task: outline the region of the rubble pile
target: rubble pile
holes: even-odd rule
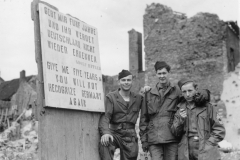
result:
[[[233,151],[229,153],[220,152],[221,154],[221,158],[222,156],[221,160],[239,160],[240,158],[240,151]]]
[[[5,130],[3,131],[5,132],[0,133],[0,160],[38,160],[37,155],[38,144],[37,127],[37,122],[32,119],[26,114],[25,113],[24,117],[17,122],[12,122],[11,126]]]

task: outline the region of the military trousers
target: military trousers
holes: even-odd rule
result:
[[[118,148],[120,149],[120,160],[137,160],[138,152],[138,140],[135,129],[119,129],[117,130],[111,130],[111,135],[112,135],[114,140],[107,146],[103,146],[100,142],[99,147],[99,151],[101,159],[102,160],[113,160],[115,150]]]
[[[190,137],[188,140],[188,144],[189,156],[189,160],[198,160],[199,148],[199,139],[194,137]]]
[[[178,150],[178,144],[177,142],[173,142],[171,143],[153,144],[149,146],[149,151],[151,156],[151,160],[177,160]]]

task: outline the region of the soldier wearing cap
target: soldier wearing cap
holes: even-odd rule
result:
[[[178,146],[178,160],[216,160],[220,159],[220,155],[218,150],[217,145],[223,139],[225,135],[225,129],[220,119],[217,118],[217,113],[216,108],[211,105],[211,104],[207,102],[203,103],[198,103],[194,100],[194,96],[197,91],[197,84],[193,80],[184,78],[178,82],[179,88],[181,89],[183,97],[182,101],[178,105],[178,110],[175,115],[173,123],[171,127],[172,133],[176,136],[181,138],[181,141]]]
[[[157,61],[155,64],[156,77],[158,78],[158,83],[150,91],[146,92],[144,100],[144,106],[141,111],[140,124],[139,129],[140,127],[140,134],[142,145],[143,151],[149,151],[151,156],[151,160],[177,160],[177,150],[179,139],[171,133],[171,124],[174,118],[174,115],[177,110],[177,105],[181,96],[181,92],[177,86],[173,84],[169,81],[170,67],[166,62],[162,61]],[[196,101],[206,101],[210,99],[208,91],[204,90],[199,96],[195,96]]]
[[[99,129],[101,137],[101,140],[99,145],[99,149],[101,160],[113,160],[114,153],[116,148],[120,148],[120,160],[136,160],[138,155],[138,140],[135,129],[135,125],[142,105],[143,98],[141,95],[131,92],[132,82],[132,75],[128,70],[123,70],[118,74],[119,84],[119,89],[113,92],[106,95],[105,108],[105,114],[100,119],[99,125]]]

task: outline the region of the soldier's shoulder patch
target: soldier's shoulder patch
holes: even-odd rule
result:
[[[217,115],[217,119],[219,122],[219,123],[223,125],[223,123],[221,117],[222,117],[218,112]]]

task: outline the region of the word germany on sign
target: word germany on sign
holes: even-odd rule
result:
[[[43,65],[44,87],[45,97],[45,105],[51,107],[55,107],[80,110],[101,112],[104,111],[104,100],[101,69],[98,42],[98,34],[97,29],[77,19],[54,10],[45,5],[40,3],[39,6],[41,40],[41,42]]]

